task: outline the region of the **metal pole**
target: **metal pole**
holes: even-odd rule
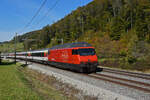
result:
[[[29,40],[27,38],[26,42],[26,63],[25,63],[27,66],[27,54],[28,46],[27,45],[28,45],[27,41]]]
[[[27,51],[26,53],[26,66],[27,64]]]
[[[27,59],[28,53],[28,47],[29,49],[28,44],[27,42],[30,41],[34,41],[38,39],[31,39],[25,38],[27,39],[23,39],[21,40],[25,40],[25,50],[26,48],[25,52],[26,50],[25,61],[26,66],[28,63]],[[41,41],[40,39],[39,41]],[[31,49],[31,48],[30,47],[30,49]]]
[[[16,46],[17,38],[17,34],[16,32],[15,41],[15,65],[16,63]]]
[[[62,46],[63,44],[63,38],[61,40],[62,42]]]
[[[1,63],[1,51],[0,53],[0,65]]]

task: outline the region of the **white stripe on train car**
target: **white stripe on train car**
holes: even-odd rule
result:
[[[48,61],[48,57],[37,57],[31,56],[27,56],[27,59],[34,60],[35,60]],[[21,58],[26,59],[26,56],[17,56],[17,58]]]

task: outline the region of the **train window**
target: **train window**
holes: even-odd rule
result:
[[[78,54],[79,52],[80,56],[86,56],[91,55],[95,55],[95,49],[91,48],[88,48],[84,49],[78,49]]]
[[[72,51],[72,55],[77,55],[78,54],[78,50],[77,49],[73,49]]]
[[[50,54],[50,50],[48,50],[48,56]]]
[[[41,57],[42,55],[42,53],[37,53],[37,57]]]
[[[31,53],[31,56],[33,56],[33,53]]]
[[[36,53],[33,53],[30,55],[35,56],[36,56]]]
[[[44,53],[43,52],[41,53],[32,53],[31,56],[40,57],[44,57]]]
[[[41,57],[42,54],[41,53],[37,53],[37,56],[40,57]]]
[[[22,54],[25,56],[27,56],[27,54]]]
[[[41,57],[44,57],[44,52],[42,52],[41,55]]]

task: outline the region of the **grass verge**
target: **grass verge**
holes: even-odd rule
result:
[[[63,83],[55,78],[56,77],[50,76],[48,76],[42,73],[26,68],[20,67],[19,69],[23,74],[24,72],[24,76],[26,76],[26,78],[31,84],[32,82],[32,88],[36,91],[43,97],[44,97],[45,100],[95,100],[99,99],[97,97],[85,95],[83,92],[68,84],[64,83]]]
[[[27,69],[29,68],[23,67],[18,67],[18,70],[23,73],[25,78],[28,82],[29,84],[30,82],[30,88],[31,86],[32,90],[39,94],[39,96],[43,97],[44,99],[45,100],[68,100],[68,99],[67,97],[63,95],[64,94],[60,92],[51,86],[51,84],[47,84],[47,82],[50,83],[48,82],[53,82],[51,81],[55,79],[49,77],[49,78],[45,76],[44,76],[37,72],[32,70]]]
[[[30,88],[29,87],[28,88],[29,84],[25,78],[24,79],[24,75],[17,70],[17,67],[18,66],[20,65],[18,63],[16,67],[16,65],[12,63],[7,62],[3,62],[1,66],[0,64],[0,100],[42,100],[44,99],[40,96]]]

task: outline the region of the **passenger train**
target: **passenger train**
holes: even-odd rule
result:
[[[73,71],[87,73],[96,72],[96,71],[98,64],[98,60],[95,51],[94,47],[93,47],[89,44],[85,42],[78,42],[76,43],[69,43],[62,45],[58,45],[51,48],[39,50],[24,52],[17,52],[16,54],[16,58],[19,59],[26,59],[30,61],[42,62],[43,63],[52,65],[59,68],[68,69]],[[14,53],[11,53],[7,55],[9,56],[7,57],[14,58]]]

